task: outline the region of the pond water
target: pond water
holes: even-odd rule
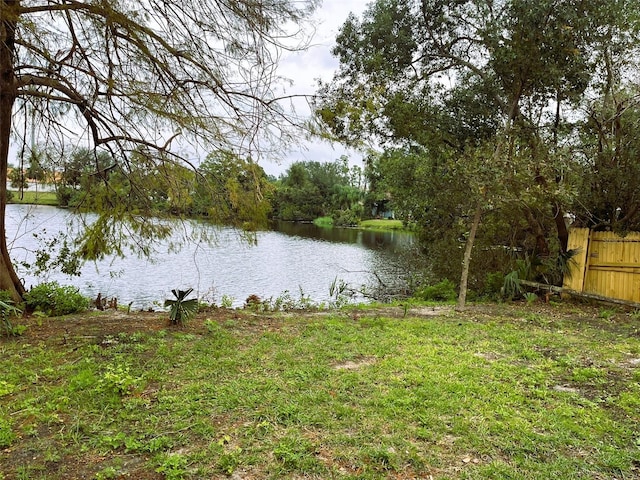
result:
[[[301,294],[315,302],[331,301],[330,288],[334,281],[345,282],[355,289],[365,286],[370,290],[382,284],[389,285],[398,284],[412,266],[403,253],[410,250],[413,244],[413,235],[402,232],[375,232],[350,229],[327,229],[308,224],[286,224],[278,224],[273,231],[258,232],[256,245],[249,245],[235,229],[204,225],[217,239],[213,246],[207,242],[188,242],[177,252],[172,252],[168,242],[159,243],[152,258],[140,258],[135,254],[122,259],[112,257],[96,262],[88,262],[83,266],[80,277],[72,277],[53,271],[39,278],[19,269],[19,273],[27,288],[43,281],[51,281],[78,286],[83,294],[95,298],[99,292],[104,297],[116,297],[120,305],[132,303],[134,309],[155,307],[171,296],[171,289],[194,288],[194,294],[204,301],[220,305],[224,296],[232,300],[234,306],[241,306],[248,296],[254,294],[263,299],[275,299],[284,295],[299,299]],[[33,260],[33,251],[42,246],[33,234],[49,237],[69,228],[69,222],[81,220],[78,215],[56,207],[9,205],[7,209],[7,237],[15,262]],[[196,221],[185,224],[188,229],[204,226]]]

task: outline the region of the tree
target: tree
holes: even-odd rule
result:
[[[52,1],[0,0],[0,178],[6,178],[11,135],[24,139],[28,130],[47,145],[88,144],[98,153],[107,151],[114,162],[112,167],[125,175],[142,168],[149,172],[170,164],[192,166],[193,149],[187,150],[188,144],[235,151],[243,155],[269,152],[280,144],[280,139],[291,140],[290,129],[294,121],[279,98],[274,69],[283,50],[304,47],[301,27],[317,1],[189,0],[178,2],[155,0],[125,3],[112,1],[56,0]],[[127,237],[116,224],[123,221],[144,241],[166,233],[166,229],[143,220],[144,206],[131,203],[143,199],[144,185],[130,182],[126,190],[113,190],[105,200],[109,208],[89,229],[83,241],[84,250],[98,256],[114,249],[119,252]],[[5,240],[6,186],[0,188],[0,286],[18,299],[24,290],[13,268]],[[93,172],[109,191],[109,181],[99,163],[93,164]]]
[[[27,177],[23,171],[18,168],[13,168],[10,172],[8,176],[10,183],[11,188],[17,189],[21,190],[29,188]]]
[[[27,170],[27,178],[42,182],[47,180],[47,173],[44,166],[42,161],[43,157],[43,153],[38,151],[34,147],[29,153],[29,159],[28,157],[29,164]]]
[[[267,226],[268,216],[271,209],[270,199],[273,188],[262,168],[250,159],[241,159],[228,152],[216,152],[209,155],[203,164],[199,166],[195,180],[197,184],[195,191],[191,196],[194,202],[192,213],[208,218],[215,223],[239,226],[246,230],[253,231]]]
[[[583,95],[599,81],[594,74],[599,60],[595,53],[602,45],[600,33],[613,23],[623,25],[620,6],[633,3],[572,0],[531,2],[526,0],[465,0],[454,2],[442,0],[376,0],[359,20],[352,15],[341,29],[334,52],[340,61],[340,69],[331,83],[321,85],[316,109],[320,122],[336,138],[354,145],[363,145],[363,139],[387,148],[418,148],[426,163],[437,170],[452,171],[452,164],[461,177],[459,184],[467,187],[466,196],[456,195],[463,202],[448,204],[467,223],[467,245],[460,285],[462,305],[464,301],[465,280],[477,226],[488,213],[502,225],[507,224],[495,214],[519,207],[517,218],[525,219],[536,249],[531,253],[545,258],[551,254],[551,240],[565,251],[567,235],[562,211],[570,199],[572,186],[567,183],[567,160]],[[450,191],[431,187],[430,194],[450,198]],[[440,178],[426,176],[426,182],[440,183]],[[510,229],[503,228],[503,240],[509,238]],[[556,228],[555,240],[550,238],[550,228]],[[422,229],[433,229],[433,224],[423,224]],[[474,168],[465,168],[458,160],[464,161]]]
[[[576,149],[576,155],[580,160],[583,168],[576,182],[578,192],[571,211],[576,215],[577,225],[601,230],[608,229],[622,233],[640,229],[640,163],[638,159],[640,144],[637,133],[640,120],[640,86],[637,81],[640,28],[639,13],[635,5],[628,2],[612,2],[609,8],[600,13],[609,18],[607,26],[594,33],[599,45],[595,51],[599,62],[598,81],[584,107],[585,114],[580,129],[580,149]],[[616,22],[615,18],[623,18],[624,22]]]
[[[81,148],[72,150],[68,158],[63,157],[62,163],[59,167],[60,171],[60,178],[58,183],[75,188],[79,187],[84,183],[99,179],[95,172],[109,172],[111,167],[115,161],[106,151],[100,151],[96,152],[88,148]]]
[[[318,186],[313,182],[310,171],[306,166],[308,162],[294,162],[287,170],[284,175],[281,176],[275,198],[275,217],[281,220],[292,221],[311,221],[318,217],[323,216],[325,212],[323,206],[323,197]]]
[[[348,158],[344,156],[332,162],[325,162],[309,161],[293,163],[280,179],[274,200],[276,212],[275,217],[282,220],[301,220],[308,221],[325,216],[331,216],[334,220],[334,224],[353,224],[362,213],[359,203],[363,192],[360,187],[361,177],[358,169],[350,169],[348,165]]]

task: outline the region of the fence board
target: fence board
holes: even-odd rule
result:
[[[569,275],[566,275],[564,281],[564,287],[579,292],[583,291],[586,268],[588,247],[590,234],[590,230],[586,228],[575,228],[570,230],[568,245],[568,249],[577,251],[577,253],[573,258],[569,265]]]
[[[570,277],[565,279],[564,287],[571,290],[634,302],[640,302],[640,233],[635,232],[622,237],[610,232],[592,232],[587,229],[570,229],[569,248],[579,248],[579,252],[572,263]]]

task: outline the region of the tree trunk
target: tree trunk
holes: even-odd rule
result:
[[[561,253],[566,253],[568,249],[568,242],[569,234],[567,226],[565,222],[564,213],[562,208],[559,203],[556,203],[552,206],[554,215],[554,220],[556,224],[557,230],[557,234],[561,250]]]
[[[16,273],[10,257],[7,245],[5,216],[7,200],[7,176],[10,139],[12,124],[12,113],[17,94],[16,80],[14,69],[15,32],[18,15],[17,11],[19,4],[17,0],[0,0],[0,138],[0,290],[5,290],[10,292],[12,298],[17,302],[21,301],[25,290]]]
[[[464,310],[466,303],[466,299],[468,279],[472,251],[474,244],[476,234],[481,220],[482,208],[481,200],[479,199],[475,212],[468,239],[467,239],[462,268],[459,294],[456,309],[458,311]]]
[[[545,259],[550,256],[550,250],[547,239],[546,233],[542,225],[535,216],[533,212],[529,208],[525,208],[524,213],[530,228],[534,236],[535,236],[536,246],[535,254],[540,258]]]

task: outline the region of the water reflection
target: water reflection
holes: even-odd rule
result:
[[[412,245],[412,235],[400,232],[378,232],[349,229],[327,229],[305,224],[278,224],[278,231],[258,232],[257,245],[252,246],[242,241],[238,231],[230,228],[218,228],[193,222],[185,224],[185,228],[210,228],[217,238],[215,246],[205,242],[187,242],[179,252],[172,252],[168,241],[160,244],[153,259],[138,258],[134,255],[124,258],[109,258],[83,266],[80,278],[73,278],[51,271],[43,278],[21,272],[27,286],[47,280],[56,280],[63,284],[76,284],[84,294],[94,297],[99,293],[105,296],[118,298],[120,304],[133,303],[134,308],[146,308],[171,296],[170,291],[175,288],[194,288],[199,297],[219,304],[223,295],[233,298],[236,306],[241,305],[249,295],[255,294],[264,299],[277,297],[287,290],[295,299],[302,292],[317,302],[328,301],[330,284],[337,278],[357,288],[363,285],[376,286],[379,279],[392,285],[409,267],[400,253]],[[77,223],[78,217],[70,212],[52,207],[9,205],[7,211],[8,238],[12,240],[12,257],[17,261],[29,261],[33,259],[33,251],[41,246],[32,234],[46,231],[48,236],[70,229],[69,223]]]
[[[413,236],[407,232],[393,231],[360,230],[353,228],[330,228],[317,226],[311,223],[278,222],[273,224],[274,230],[293,236],[304,238],[318,239],[330,242],[353,244],[357,244],[372,249],[393,249],[397,247],[405,248],[413,243]]]

